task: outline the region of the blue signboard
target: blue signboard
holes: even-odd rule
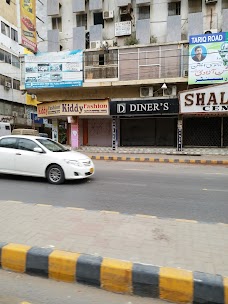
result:
[[[35,123],[40,124],[44,124],[44,119],[42,118],[38,118],[37,114],[35,113],[30,113],[31,120]]]
[[[189,36],[189,73],[188,84],[204,84],[223,83],[228,81],[228,32],[221,32],[219,33]]]
[[[75,50],[71,51],[56,52],[44,53],[39,53],[36,55],[25,55],[25,89],[38,88],[60,88],[75,87],[82,86],[83,80],[83,50]]]

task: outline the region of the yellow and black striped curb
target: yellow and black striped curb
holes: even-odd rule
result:
[[[94,160],[100,160],[119,161],[123,161],[142,162],[161,163],[174,163],[191,164],[195,164],[214,165],[228,165],[228,160],[208,160],[202,159],[204,160],[194,159],[178,159],[166,158],[162,158],[134,157],[128,157],[108,156],[99,156],[93,155],[89,157]]]
[[[56,250],[49,248],[32,247],[25,245],[9,243],[0,243],[0,266],[4,269],[27,274],[40,276],[66,282],[78,282],[99,287],[105,290],[113,292],[131,294],[141,296],[161,299],[177,303],[209,303],[228,304],[228,278],[217,275],[208,274],[200,272],[193,272],[176,268],[161,267],[108,258],[103,258],[99,256],[76,253]]]

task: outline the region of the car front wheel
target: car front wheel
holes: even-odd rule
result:
[[[62,184],[64,182],[65,178],[63,170],[59,165],[55,164],[54,164],[49,167],[48,167],[46,176],[49,183],[54,184]]]

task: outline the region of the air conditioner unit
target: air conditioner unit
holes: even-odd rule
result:
[[[188,77],[188,70],[183,70],[183,77]]]
[[[4,86],[6,90],[7,89],[8,89],[12,88],[12,84],[11,83],[6,81]]]
[[[18,117],[18,112],[14,111],[12,111],[12,116],[14,117]]]
[[[218,33],[218,29],[207,29],[209,30],[206,30],[205,29],[204,34],[209,34]]]
[[[165,88],[163,91],[163,96],[176,96],[177,94],[177,86],[175,85],[171,86],[168,86],[166,90]]]
[[[114,11],[112,10],[110,11],[103,11],[103,17],[104,21],[106,19],[113,19],[114,17]]]
[[[140,97],[153,97],[153,87],[151,86],[147,86],[149,87],[140,87]]]
[[[101,42],[99,41],[91,41],[90,44],[90,48],[93,49],[97,49],[101,48]]]
[[[213,4],[217,3],[217,0],[205,0],[205,3],[208,4],[212,4],[215,3]]]
[[[120,7],[120,15],[130,15],[133,10],[132,7],[131,3],[130,3],[126,6],[124,6]]]
[[[114,41],[112,40],[106,40],[102,41],[102,46],[105,47],[113,47],[114,45]]]

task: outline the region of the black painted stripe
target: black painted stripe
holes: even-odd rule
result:
[[[26,273],[40,276],[47,277],[48,277],[48,259],[50,254],[52,253],[53,249],[45,248],[33,247],[28,251],[27,255],[26,264]]]
[[[222,276],[218,275],[214,275],[200,272],[194,272],[194,296],[193,303],[196,304],[208,303],[209,304],[224,304],[224,291],[223,280]]]
[[[5,242],[0,242],[0,268],[2,264],[2,257],[1,259],[2,255],[2,248],[6,245],[8,244]]]
[[[78,282],[85,283],[91,285],[100,287],[100,276],[101,266],[103,259],[102,257],[95,257],[97,256],[83,254],[78,258],[76,266],[76,278]]]
[[[133,292],[135,295],[147,297],[158,298],[159,296],[159,267],[149,265],[145,265],[137,263],[133,264],[132,277],[133,283],[132,281],[133,287]]]

